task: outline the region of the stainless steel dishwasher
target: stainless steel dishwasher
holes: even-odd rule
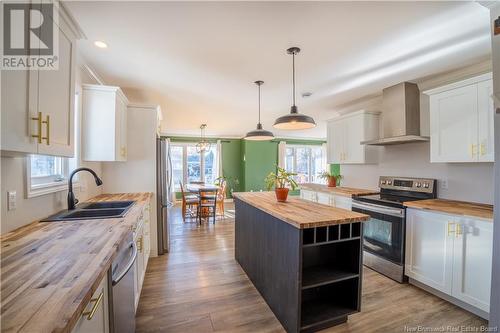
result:
[[[131,333],[135,332],[135,316],[134,287],[135,275],[133,267],[138,253],[136,245],[132,237],[132,232],[120,246],[118,250],[118,254],[112,264],[110,299],[110,324],[111,332],[120,333]]]

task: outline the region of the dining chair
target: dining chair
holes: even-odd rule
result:
[[[221,217],[225,219],[225,215],[224,200],[226,196],[227,181],[223,180],[220,185],[219,189],[217,191],[217,215],[223,216]]]
[[[189,208],[189,213],[190,217],[193,217],[193,214],[198,212],[199,199],[198,195],[192,194],[186,194],[182,182],[179,182],[181,191],[182,199],[182,213],[183,221],[185,221],[187,211]]]
[[[201,225],[203,215],[206,215],[208,223],[211,216],[213,220],[214,225],[216,220],[217,200],[217,190],[204,190],[200,191],[199,198],[199,203],[197,207],[197,213],[199,224]]]

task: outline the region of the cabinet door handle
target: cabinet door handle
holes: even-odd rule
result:
[[[456,225],[456,229],[455,234],[457,238],[461,235],[463,235],[463,231],[461,225],[457,223]]]
[[[142,253],[143,247],[143,236],[141,236],[137,241],[137,246],[138,250]]]
[[[457,224],[453,222],[448,222],[447,229],[447,235],[449,236],[453,234],[457,235],[456,234],[456,230],[455,228],[451,229],[452,225],[453,226]]]
[[[92,298],[90,302],[94,302],[94,304],[91,310],[86,312],[83,312],[82,316],[87,316],[87,320],[91,320],[96,312],[98,307],[102,300],[104,292],[102,291],[98,297],[99,298],[93,299]]]
[[[480,155],[483,156],[486,154],[486,147],[485,143],[481,143],[480,148]]]
[[[40,121],[41,123],[46,124],[46,135],[45,137],[41,137],[40,144],[42,139],[46,140],[46,144],[49,145],[50,145],[50,117],[48,114],[45,121]],[[41,132],[40,131],[40,136],[41,136]],[[41,120],[41,116],[40,114],[40,118]]]
[[[36,120],[37,122],[37,134],[32,134],[31,137],[36,138],[37,138],[38,143],[42,143],[42,114],[43,113],[39,112],[37,113],[37,117],[31,117],[31,120]]]

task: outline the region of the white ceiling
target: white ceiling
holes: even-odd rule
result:
[[[366,95],[380,92],[382,88],[407,80],[412,80],[474,63],[490,54],[489,14],[487,9],[472,2],[167,2],[66,2],[88,38],[80,42],[79,47],[85,59],[103,78],[106,83],[123,87],[131,100],[161,104],[164,114],[163,131],[170,134],[198,135],[200,123],[208,123],[207,135],[240,136],[255,128],[257,120],[257,88],[252,82],[259,79],[266,82],[262,87],[263,128],[271,129],[275,118],[288,112],[291,104],[291,57],[284,52],[288,47],[299,46],[303,51],[296,57],[298,93],[312,91],[312,97],[298,99],[299,111],[314,117],[318,125],[315,129],[294,132],[273,130],[276,136],[322,138],[326,136],[325,120],[335,115],[335,107]],[[92,43],[100,39],[110,46],[106,49],[96,48]]]

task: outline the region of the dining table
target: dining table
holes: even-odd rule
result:
[[[202,183],[203,184],[197,183],[189,183],[191,184],[187,184],[186,187],[187,191],[194,193],[197,193],[205,191],[215,191],[219,190],[220,187],[216,185],[212,184]]]

